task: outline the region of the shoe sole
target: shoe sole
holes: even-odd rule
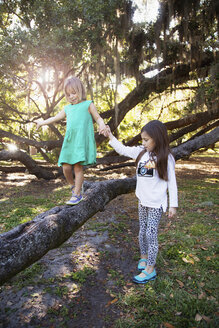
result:
[[[140,281],[133,279],[133,282],[139,284],[144,284],[148,282],[156,279],[158,277],[156,276],[152,277],[152,278]]]

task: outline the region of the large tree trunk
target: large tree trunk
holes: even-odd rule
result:
[[[127,193],[133,191],[135,187],[135,178],[130,178],[118,180],[110,180],[93,184],[85,193],[85,200],[75,207],[67,206],[59,206],[37,216],[31,221],[18,226],[10,231],[2,234],[0,238],[0,285],[30,265],[38,260],[50,250],[59,246],[64,242],[81,226],[98,211],[102,211],[107,203],[120,194]]]
[[[0,235],[0,284],[5,282],[19,272],[38,260],[50,250],[59,246],[64,242],[81,226],[98,211],[102,211],[107,203],[119,195],[130,192],[134,190],[136,181],[135,178],[125,178],[127,179],[111,180],[95,183],[88,183],[84,185],[86,190],[85,195],[86,200],[82,202],[75,207],[63,206],[56,207],[46,212],[39,215],[29,222],[20,225],[10,231]],[[200,148],[200,143],[203,147],[215,142],[219,139],[219,126],[207,135],[199,137],[183,144],[173,149],[174,154],[176,159],[181,158]]]

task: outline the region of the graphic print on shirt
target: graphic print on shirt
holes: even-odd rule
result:
[[[141,177],[153,177],[154,175],[154,170],[156,166],[154,161],[150,159],[148,161],[140,162],[139,163],[137,171],[138,176]]]

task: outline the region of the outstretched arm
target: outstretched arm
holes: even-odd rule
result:
[[[107,124],[105,133],[104,135],[110,139],[110,140],[109,144],[113,147],[115,151],[121,155],[123,155],[131,158],[136,159],[138,155],[142,150],[142,148],[138,146],[133,146],[131,147],[123,145],[122,143],[115,138],[111,132],[110,128]]]
[[[63,110],[58,113],[58,114],[53,117],[51,117],[45,120],[41,119],[36,120],[33,122],[37,124],[37,128],[38,130],[41,126],[45,125],[48,125],[56,122],[60,120],[64,119],[65,115],[66,116],[64,108]]]

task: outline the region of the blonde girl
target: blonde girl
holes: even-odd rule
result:
[[[93,119],[98,125],[99,129],[99,133],[104,134],[106,127],[104,122],[98,113],[94,103],[90,100],[86,100],[86,93],[83,84],[79,78],[75,77],[70,77],[64,81],[64,93],[69,104],[64,107],[56,116],[43,120],[40,119],[36,121],[37,125],[37,129],[42,126],[57,122],[65,118],[67,119],[67,124],[66,131],[59,158],[58,165],[63,167],[63,172],[66,179],[71,188],[72,194],[71,198],[66,204],[71,205],[75,205],[82,201],[83,197],[82,198],[81,190],[84,178],[83,170],[83,166],[94,164],[96,161],[96,145],[94,136]],[[72,167],[75,175],[75,180],[74,182]]]

